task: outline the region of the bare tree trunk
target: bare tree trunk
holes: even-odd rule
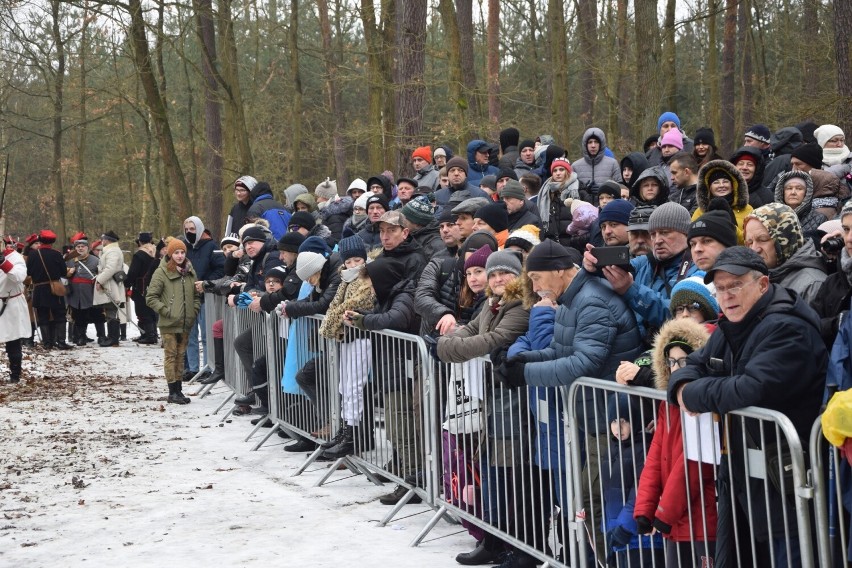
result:
[[[62,245],[67,242],[68,234],[66,225],[65,208],[65,199],[62,172],[62,147],[63,125],[64,95],[64,82],[66,63],[65,43],[60,30],[60,0],[51,0],[52,36],[56,53],[56,70],[53,74],[53,92],[52,142],[53,150],[51,169],[52,186],[56,202],[57,225],[56,232]]]
[[[368,164],[370,172],[381,172],[384,167],[383,113],[385,96],[390,96],[384,80],[383,66],[385,63],[383,39],[376,21],[374,4],[372,0],[360,0],[360,10],[364,28],[365,42],[367,47],[368,85],[368,132],[367,136],[368,152]]]
[[[499,0],[488,0],[487,48],[487,68],[488,78],[487,82],[488,100],[488,110],[489,120],[493,127],[494,134],[497,134],[501,111],[500,98],[500,79],[499,75],[500,57],[499,31],[500,25],[500,5]]]
[[[596,54],[600,51],[597,42],[597,0],[575,0],[577,12],[579,40],[579,56],[582,63],[579,80],[581,95],[580,120],[582,124],[587,125],[594,123],[594,104],[597,91],[594,70],[596,63]],[[563,144],[568,142],[564,139]]]
[[[803,58],[804,84],[814,88],[819,84],[820,73],[819,72],[819,66],[813,65],[813,61],[822,56],[823,54],[817,40],[819,33],[819,14],[820,0],[803,0],[803,19],[801,23],[802,38],[800,44],[803,50]]]
[[[79,96],[79,120],[77,144],[77,154],[76,159],[77,173],[73,197],[74,201],[75,221],[77,230],[86,232],[86,219],[83,202],[86,167],[85,153],[87,145],[87,124],[88,120],[87,109],[88,94],[87,89],[87,54],[89,47],[89,17],[88,2],[84,2],[82,24],[80,32],[80,41],[78,59],[80,77]]]
[[[656,79],[658,72],[655,65],[654,56],[656,52],[657,38],[657,0],[644,0],[634,3],[635,13],[635,29],[636,79],[634,83],[635,92],[634,99],[636,103],[634,110],[637,132],[642,139],[647,133],[648,125],[651,121],[649,117],[657,112],[657,98],[659,94]]]
[[[329,102],[329,111],[332,117],[334,130],[333,135],[333,152],[335,164],[336,178],[339,186],[344,187],[348,186],[348,177],[346,169],[346,160],[343,136],[343,120],[339,88],[337,81],[338,66],[335,57],[335,53],[332,47],[331,27],[329,17],[327,0],[317,0],[326,72],[326,83]]]
[[[154,127],[160,150],[161,160],[172,189],[177,197],[179,214],[183,219],[191,215],[191,205],[186,184],[176,151],[165,107],[153,71],[145,30],[141,0],[128,0],[128,6],[131,19],[130,40],[133,48],[134,64],[145,94],[145,98]],[[170,210],[161,210],[161,219],[170,217]]]
[[[383,40],[383,47],[381,67],[385,85],[389,86],[393,85],[396,42],[396,19],[397,5],[396,0],[381,0],[381,33]],[[396,147],[394,140],[396,133],[396,97],[389,93],[384,98],[384,106],[382,118],[385,154],[384,165],[389,168],[396,163]]]
[[[292,159],[290,160],[291,166],[292,179],[300,180],[302,176],[302,153],[303,97],[298,46],[299,20],[299,0],[290,0],[290,28],[288,36],[288,43],[290,54],[290,60],[291,80],[293,85],[291,127],[292,128],[290,138]]]
[[[217,57],[215,32],[212,5],[212,0],[195,0],[194,5],[196,16],[197,32],[202,55],[201,68],[203,78],[204,92],[205,142],[203,149],[203,158],[205,182],[204,187],[206,210],[206,219],[214,226],[219,227],[223,217],[223,167],[221,109],[215,72]]]
[[[677,48],[675,38],[675,16],[676,0],[667,0],[664,25],[663,48],[663,70],[664,84],[662,101],[663,107],[666,111],[677,112],[676,88],[677,86],[676,79],[677,75],[676,62],[676,54]]]
[[[753,66],[753,42],[751,36],[751,4],[749,0],[740,0],[738,19],[738,33],[739,51],[741,55],[740,88],[740,98],[741,102],[739,132],[743,130],[753,123],[753,117],[755,86]]]
[[[426,90],[424,81],[425,65],[425,46],[427,17],[427,0],[401,0],[397,6],[397,48],[396,83],[399,89],[396,105],[397,111],[398,151],[395,171],[399,174],[413,175],[413,170],[409,159],[410,153],[419,141],[422,127],[422,115]]]
[[[477,92],[477,84],[474,60],[473,27],[473,0],[456,0],[458,25],[460,41],[460,54],[462,74],[462,81],[474,116],[477,120],[481,118],[482,114]]]
[[[548,17],[550,37],[552,80],[551,113],[552,134],[559,145],[565,146],[569,140],[570,132],[570,114],[568,110],[568,99],[569,95],[566,30],[562,0],[548,0]]]
[[[721,136],[717,143],[722,150],[723,155],[730,154],[737,143],[735,139],[735,79],[734,75],[737,16],[737,0],[725,0],[726,4],[722,56],[722,67],[721,100],[728,101],[722,109],[721,118]]]
[[[220,46],[220,60],[222,71],[219,83],[225,90],[227,94],[227,105],[232,115],[232,124],[233,132],[228,133],[234,138],[238,152],[236,169],[240,173],[254,173],[253,157],[247,129],[242,92],[239,78],[237,49],[229,0],[218,0],[218,26]]]
[[[461,58],[461,43],[456,11],[453,0],[439,0],[438,7],[443,25],[448,61],[448,91],[456,116],[457,131],[452,133],[460,148],[464,140],[470,140],[475,135],[469,126],[468,113],[470,102],[464,88]]]
[[[631,99],[631,89],[629,88],[628,67],[628,0],[617,0],[616,22],[617,50],[620,55],[617,70],[616,87],[615,91],[618,99],[617,108],[620,142],[625,147],[632,147],[633,139],[633,129],[637,126],[632,123],[633,107]]]
[[[849,38],[852,27],[852,4],[846,0],[834,0],[834,37],[838,92],[840,99],[837,106],[837,117],[838,125],[846,132],[852,132],[852,60],[850,56]]]
[[[720,126],[721,120],[721,106],[719,85],[720,81],[719,67],[717,31],[717,17],[718,0],[710,0],[708,9],[709,15],[707,23],[708,29],[708,57],[707,74],[709,85],[709,111],[710,123],[715,133],[721,134]]]

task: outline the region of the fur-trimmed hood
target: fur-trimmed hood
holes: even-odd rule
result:
[[[804,219],[811,211],[814,192],[814,187],[813,180],[810,174],[802,171],[790,171],[780,175],[776,184],[774,194],[775,201],[778,203],[785,203],[784,198],[784,186],[790,179],[797,178],[804,181],[806,188],[806,192],[802,203],[795,208],[794,211],[800,220]]]
[[[716,170],[723,170],[732,180],[733,192],[732,190],[733,199],[731,205],[732,209],[736,211],[745,208],[749,203],[748,186],[739,170],[731,163],[725,160],[712,160],[700,168],[698,175],[698,181],[696,189],[696,195],[698,206],[702,211],[706,210],[711,199],[708,180],[709,176]]]
[[[710,335],[705,325],[690,319],[673,319],[666,322],[655,337],[652,348],[652,368],[654,373],[655,387],[666,392],[671,372],[666,360],[665,349],[667,345],[676,340],[680,340],[691,346],[693,351],[700,349],[707,341]]]
[[[523,301],[526,306],[525,294],[526,290],[525,282],[527,279],[526,272],[522,272],[516,279],[506,285],[504,293],[500,299],[500,302],[504,305],[508,304],[514,301]],[[491,291],[490,287],[486,287],[486,294],[489,299],[489,305],[494,297]]]

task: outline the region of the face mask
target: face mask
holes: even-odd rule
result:
[[[341,277],[344,282],[350,283],[357,279],[361,272],[363,266],[358,266],[351,268],[345,268],[341,273]]]
[[[366,220],[367,216],[367,214],[354,214],[353,213],[352,218],[353,225],[357,225]]]
[[[190,244],[194,244],[196,240],[196,235],[195,233],[185,232],[185,237],[186,239]]]

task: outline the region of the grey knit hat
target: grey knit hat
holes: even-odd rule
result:
[[[523,186],[516,180],[511,179],[506,182],[503,188],[500,195],[502,199],[513,198],[524,200],[526,199]]]
[[[842,220],[845,215],[852,214],[852,200],[848,200],[844,205],[841,210],[839,217]]]
[[[686,235],[689,231],[691,220],[690,212],[680,204],[672,202],[667,202],[656,208],[650,217],[648,230],[653,231],[666,228],[682,233]]]
[[[330,178],[326,178],[326,180],[321,183],[316,187],[315,192],[315,196],[318,198],[333,199],[338,196],[336,180],[330,180]]]
[[[518,252],[507,250],[502,250],[490,254],[486,263],[486,274],[489,275],[493,272],[499,270],[511,273],[517,275],[521,274],[522,268],[521,258]]]
[[[306,251],[298,253],[296,265],[296,274],[301,280],[306,281],[312,276],[322,269],[328,258],[315,252]]]

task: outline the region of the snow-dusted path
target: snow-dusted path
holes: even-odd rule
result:
[[[0,386],[0,566],[123,566],[246,566],[455,567],[454,554],[471,548],[472,540],[457,527],[441,522],[418,549],[407,546],[430,516],[426,505],[410,505],[384,529],[376,526],[388,509],[375,499],[393,486],[374,487],[362,476],[344,479],[346,471],[334,475],[338,481],[317,489],[312,486],[324,470],[324,463],[299,477],[290,476],[304,457],[283,452],[284,440],[275,436],[257,452],[249,452],[251,444],[243,441],[250,431],[249,418],[238,417],[219,427],[219,417],[211,414],[225,397],[225,387],[219,387],[212,395],[182,407],[165,404],[166,385],[161,373],[161,349],[124,342],[117,348],[86,347],[67,352],[25,352],[25,381],[17,386]]]

